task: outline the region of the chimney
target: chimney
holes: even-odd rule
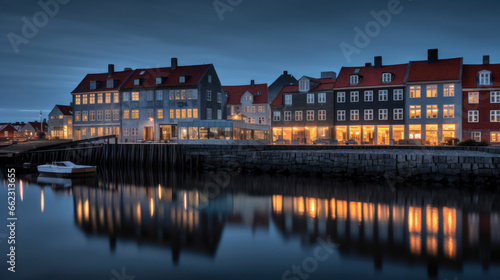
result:
[[[288,71],[284,71],[283,74],[283,75],[287,76],[288,75]]]
[[[177,58],[172,58],[171,61],[171,67],[172,69],[176,69],[178,66],[178,62]]]
[[[374,64],[375,68],[382,68],[382,57],[380,56],[376,56],[374,59]]]
[[[369,62],[367,62],[366,64],[365,62],[365,67],[370,67],[373,65]]]
[[[114,69],[114,64],[108,64],[108,77],[114,74],[115,70]]]
[[[483,58],[483,64],[486,65],[490,64],[490,56],[488,55],[484,55]]]
[[[336,79],[336,72],[332,71],[328,71],[326,72],[321,72],[321,78],[324,79]]]
[[[251,86],[255,86],[255,80],[251,80]]]
[[[438,49],[429,49],[428,52],[428,63],[431,64],[437,63],[439,58],[438,57]]]
[[[124,68],[124,71],[132,71],[132,68],[126,67],[128,68]]]

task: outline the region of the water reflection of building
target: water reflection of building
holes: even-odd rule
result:
[[[474,212],[465,212],[453,206],[422,202],[418,203],[409,199],[398,201],[383,201],[350,199],[354,193],[334,197],[320,198],[301,196],[272,195],[272,219],[285,237],[299,236],[313,244],[317,238],[330,236],[339,245],[339,251],[344,254],[368,255],[373,256],[375,265],[381,269],[383,258],[398,261],[427,263],[429,275],[436,275],[439,264],[460,269],[465,261],[481,262],[485,269],[491,262],[500,262],[500,213],[482,214]]]

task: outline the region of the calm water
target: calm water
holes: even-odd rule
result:
[[[304,178],[263,175],[211,174],[167,174],[163,172],[128,170],[101,170],[97,177],[88,179],[58,180],[25,175],[18,183],[17,210],[17,273],[6,273],[7,239],[0,238],[2,264],[1,279],[133,279],[183,279],[455,279],[500,279],[500,193],[492,190],[473,191],[465,189],[459,190],[438,186],[392,186],[380,184],[344,182],[325,178]],[[0,206],[7,208],[7,191],[4,175],[0,175]],[[6,223],[6,208],[0,211],[2,224]],[[0,234],[7,233],[2,225]]]

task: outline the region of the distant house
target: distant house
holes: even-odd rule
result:
[[[475,65],[464,65],[463,70],[463,90],[462,99],[463,107],[462,111],[463,133],[463,140],[472,139],[476,141],[485,141],[491,144],[500,144],[500,64],[490,64],[490,59],[488,55],[483,58],[483,64]]]
[[[29,122],[23,126],[19,132],[19,137],[35,138],[42,128],[41,123],[37,121],[33,122]],[[43,131],[46,132],[48,128],[48,126],[46,122],[44,120],[43,125]]]
[[[311,144],[321,141],[328,141],[333,140],[334,121],[333,98],[333,91],[336,75],[334,72],[323,72],[321,79],[312,78],[304,76],[299,81],[299,85],[288,85],[283,88],[271,104],[272,116],[272,130],[273,142],[278,143]]]
[[[267,125],[271,125],[270,115],[271,113],[268,101],[268,91],[267,84],[255,84],[253,79],[249,85],[231,86],[223,86],[223,90],[227,96],[227,111],[228,119],[243,120],[247,123]]]
[[[268,103],[271,104],[283,88],[285,86],[294,85],[298,85],[298,80],[292,75],[287,72],[289,71],[284,71],[283,74],[278,77],[268,88]]]
[[[12,125],[8,123],[0,123],[0,138],[13,138],[17,133],[17,132],[16,128]]]
[[[73,139],[73,120],[72,107],[63,105],[56,105],[50,113],[48,121],[48,134],[50,138],[55,139]]]

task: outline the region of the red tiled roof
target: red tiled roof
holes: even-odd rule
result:
[[[60,105],[56,105],[57,108],[61,111],[63,115],[67,115],[71,116],[72,114],[72,110],[71,106]]]
[[[429,64],[427,60],[423,61],[410,61],[410,69],[408,77],[407,82],[439,81],[459,80],[461,79],[462,65],[462,58],[456,58],[452,59],[443,59],[433,64]]]
[[[223,86],[223,90],[228,93],[228,97],[227,102],[228,105],[234,105],[241,104],[241,98],[243,94],[248,91],[254,96],[253,104],[268,103],[268,89],[267,84],[257,84],[253,86],[252,85],[230,86]],[[258,91],[260,91],[261,95],[257,95]]]
[[[328,91],[334,90],[333,89],[336,82],[336,79],[330,79],[326,78],[322,79],[318,79],[305,76],[305,77],[314,82],[319,83],[318,85],[317,85],[313,88],[309,90],[309,92]],[[294,93],[299,92],[299,86],[297,85],[285,85],[273,101],[272,100],[271,106],[278,106],[282,105],[282,97],[283,93]]]
[[[282,95],[283,93],[294,92],[298,92],[299,85],[285,85],[276,97],[271,104],[271,106],[278,106],[282,105]]]
[[[136,69],[127,81],[123,84],[122,89],[148,88],[161,87],[178,87],[197,86],[213,64],[207,64],[205,65],[179,66],[173,70],[171,67],[160,68],[142,69]],[[184,76],[186,77],[185,83],[179,83],[179,77]],[[156,78],[164,78],[162,84],[156,84]],[[141,85],[134,85],[134,80],[141,79]]]
[[[463,65],[463,88],[487,88],[500,87],[500,64],[490,64],[486,65],[480,64],[482,65]],[[491,79],[492,85],[480,85],[482,86],[477,85],[477,77],[479,72],[484,70],[491,71]]]
[[[407,70],[409,64],[400,64],[398,65],[385,65],[380,68],[375,68],[374,66],[352,67],[342,67],[338,77],[335,84],[335,88],[358,87],[370,87],[374,86],[397,85],[403,85]],[[393,73],[393,80],[389,83],[382,83],[382,73]],[[350,85],[350,79],[351,75],[360,75],[360,82],[356,85]],[[356,69],[360,70],[356,74]]]
[[[108,73],[92,74],[87,74],[85,78],[81,82],[75,89],[72,93],[97,92],[103,91],[118,90],[123,83],[130,75],[134,71],[130,70],[131,71],[126,71],[116,72],[108,78]],[[116,83],[114,88],[107,88],[107,80],[110,79],[119,81]],[[97,88],[93,90],[90,89],[90,81],[97,81]]]

